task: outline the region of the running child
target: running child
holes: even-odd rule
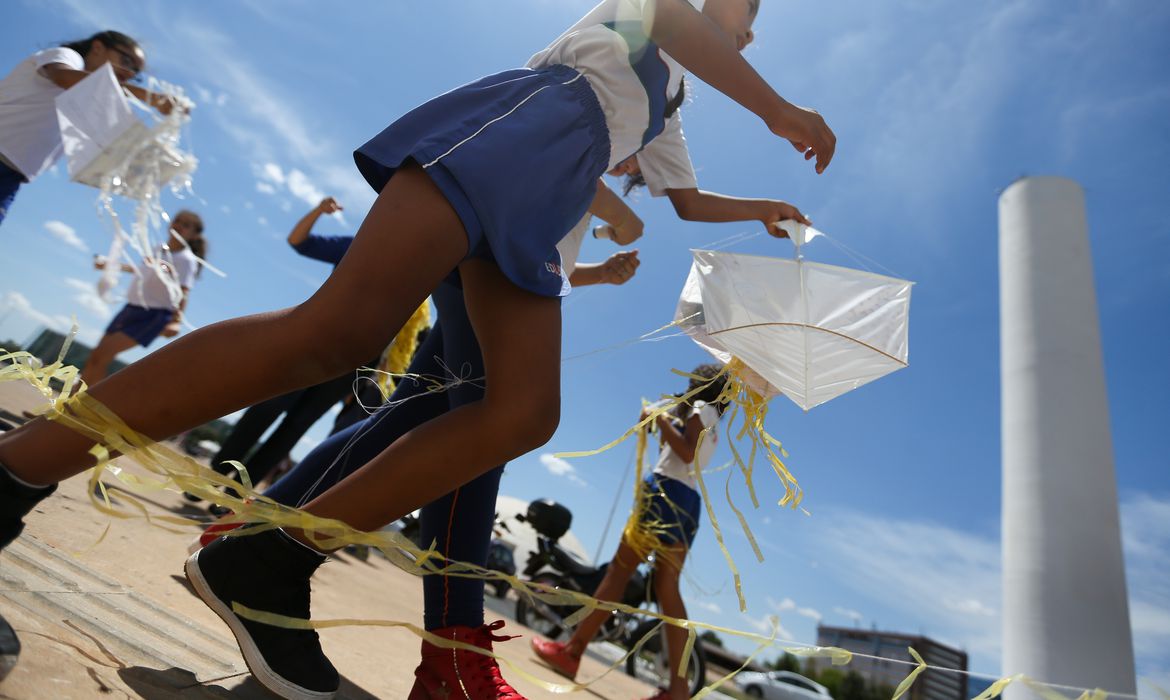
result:
[[[684,66],[758,116],[773,134],[790,141],[821,172],[831,163],[836,139],[818,113],[785,102],[738,54],[750,40],[757,0],[606,0],[522,69],[499,73],[443,94],[402,117],[356,152],[357,165],[379,195],[342,264],[316,294],[296,308],[221,322],[198,330],[95,386],[89,394],[141,433],[157,440],[273,395],[333,377],[380,351],[439,282],[457,270],[471,324],[483,356],[487,386],[483,400],[461,406],[408,432],[360,469],[304,506],[307,513],[371,532],[549,440],[559,423],[560,295],[569,290],[554,244],[585,214],[601,174],[650,144],[666,129],[665,102],[679,90]],[[193,555],[186,568],[197,594],[230,625],[257,680],[286,698],[330,698],[340,682],[312,630],[277,627],[247,620],[234,612],[236,605],[298,618],[310,617],[309,579],[324,560],[311,531],[269,530],[249,537],[222,538]],[[0,436],[0,526],[9,540],[19,534],[23,516],[60,481],[93,465],[89,440],[45,419]],[[770,222],[804,218],[796,208],[782,203],[765,208],[753,200],[733,200],[738,214],[766,215]],[[231,366],[231,381],[208,381]],[[163,380],[172,391],[153,390]]]
[[[141,265],[121,264],[122,270],[134,276],[127,293],[127,303],[109,324],[98,344],[89,355],[81,372],[81,379],[89,385],[95,384],[106,376],[109,366],[119,354],[136,346],[147,347],[158,337],[170,338],[178,335],[182,329],[183,316],[188,300],[189,292],[202,270],[200,259],[206,258],[207,244],[203,235],[204,225],[198,214],[183,209],[174,216],[169,229],[168,241],[156,252],[157,259],[145,259]],[[94,263],[95,269],[104,269],[110,262],[98,256]]]
[[[726,374],[716,379],[724,367],[716,364],[704,364],[693,370],[688,393],[710,383],[690,400],[679,404],[674,415],[661,414],[655,422],[661,441],[659,459],[652,473],[639,489],[639,496],[619,547],[592,597],[605,601],[619,601],[629,580],[640,564],[654,554],[652,581],[656,600],[663,615],[686,620],[687,614],[679,587],[681,570],[696,534],[703,504],[697,486],[697,474],[705,468],[716,448],[717,434],[714,428],[728,404],[717,402],[726,381]],[[596,610],[579,624],[568,643],[536,638],[530,640],[534,653],[559,673],[571,679],[575,678],[583,652],[610,614],[603,610]],[[683,700],[690,695],[687,679],[679,675],[688,631],[672,625],[664,625],[669,664],[670,687],[661,689],[648,700]],[[644,548],[647,539],[656,540],[651,551]],[[648,416],[644,409],[640,421]]]

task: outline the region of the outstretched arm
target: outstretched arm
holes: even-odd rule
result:
[[[579,287],[600,284],[610,284],[619,285],[623,284],[633,277],[640,262],[638,258],[638,250],[632,251],[621,251],[610,256],[604,263],[586,263],[578,264],[570,276],[570,282],[573,287]]]
[[[40,73],[45,77],[63,89],[69,89],[89,75],[87,71],[75,69],[60,63],[50,63],[40,67]],[[122,84],[125,90],[165,115],[170,114],[176,103],[169,95],[148,91],[140,87]]]
[[[287,238],[287,242],[295,248],[307,239],[320,216],[334,213],[343,209],[333,197],[325,197],[318,205],[299,220],[294,226]]]
[[[790,141],[807,159],[816,158],[816,171],[823,172],[833,157],[836,140],[832,131],[815,111],[793,105],[785,100],[751,67],[717,26],[685,0],[656,0],[652,24],[648,29],[651,38],[667,53],[697,77],[720,91],[761,118],[773,133]]]
[[[703,191],[696,188],[686,189],[668,189],[667,194],[678,216],[683,220],[709,222],[760,221],[771,236],[786,237],[787,232],[775,225],[782,220],[793,219],[805,224],[811,223],[795,206],[779,200],[743,198]]]
[[[94,268],[100,270],[104,270],[109,264],[107,259],[101,255],[94,255]],[[133,273],[137,272],[137,268],[125,263],[120,263],[120,271],[128,273]]]

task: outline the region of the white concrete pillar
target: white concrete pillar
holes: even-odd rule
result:
[[[1118,502],[1105,382],[1083,192],[1075,182],[1058,177],[1029,177],[1015,182],[999,197],[1002,421],[1003,673],[1023,673],[1040,681],[1128,693],[1137,691],[1120,531]],[[1008,689],[1018,699],[1029,691]]]

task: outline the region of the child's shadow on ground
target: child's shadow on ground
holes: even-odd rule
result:
[[[244,673],[226,678],[200,683],[189,670],[174,668],[162,670],[138,666],[123,669],[118,672],[123,682],[142,697],[152,700],[191,699],[213,699],[228,698],[238,700],[272,700],[275,696],[262,686],[251,676]],[[377,696],[366,691],[343,677],[336,700],[378,700]]]

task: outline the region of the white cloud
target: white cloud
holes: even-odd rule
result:
[[[265,194],[272,195],[276,194],[276,188],[268,182],[260,181],[256,183],[256,189],[257,191]]]
[[[44,227],[47,232],[55,238],[69,246],[84,252],[89,252],[89,248],[76,233],[75,229],[61,221],[53,220],[49,220],[44,223]]]
[[[568,462],[549,453],[542,453],[539,458],[541,462],[551,474],[558,476],[563,476],[572,482],[581,486],[587,486],[586,482],[578,476],[575,468]]]
[[[778,602],[769,595],[766,599],[769,605],[777,612],[782,612],[793,611],[818,623],[823,619],[823,615],[814,608],[798,606],[791,598],[786,598]]]
[[[75,291],[72,299],[101,320],[111,318],[112,310],[109,304],[102,299],[98,293],[94,284],[74,278],[64,278],[65,285]]]
[[[707,611],[715,615],[719,615],[723,612],[721,607],[716,603],[709,601],[688,601],[688,604],[693,607]]]
[[[1137,494],[1123,499],[1121,509],[1122,533],[1130,598],[1130,615],[1138,672],[1145,680],[1145,686],[1161,681],[1160,686],[1170,690],[1170,656],[1165,651],[1170,648],[1170,495]],[[1154,697],[1147,686],[1142,690]]]
[[[257,222],[262,226],[268,226],[269,222],[267,218],[263,216],[259,216],[261,217],[258,217]]]
[[[0,308],[17,313],[43,326],[59,332],[68,332],[72,325],[72,320],[64,315],[52,315],[46,314],[34,308],[27,298],[18,291],[8,291],[0,299]]]
[[[838,606],[832,610],[837,614],[847,618],[855,625],[859,625],[865,617],[861,613],[855,610],[854,610]]]
[[[286,179],[283,170],[279,165],[269,162],[258,166],[258,175],[271,184],[284,186]]]
[[[796,638],[781,624],[779,619],[773,615],[766,615],[759,617],[753,616],[741,611],[739,615],[751,628],[756,633],[763,636],[770,636],[775,628],[776,641],[792,643],[796,642]]]
[[[289,171],[287,178],[287,185],[290,192],[295,196],[310,205],[315,206],[325,197],[324,193],[313,184],[305,173],[295,168]]]

